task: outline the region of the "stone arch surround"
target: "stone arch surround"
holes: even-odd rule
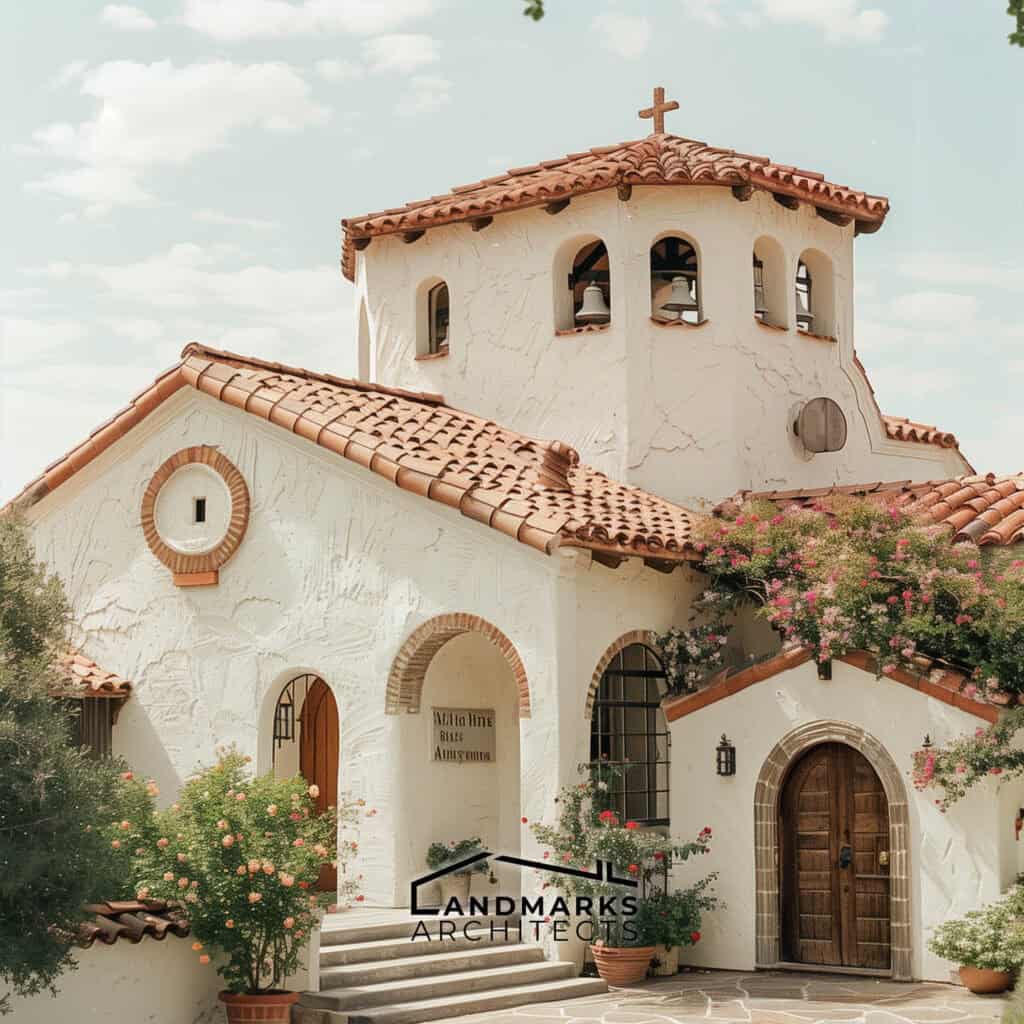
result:
[[[839,721],[816,721],[795,728],[776,744],[761,768],[754,793],[755,880],[755,959],[757,968],[772,968],[780,962],[781,915],[780,910],[778,811],[781,789],[790,767],[803,752],[822,743],[838,742],[856,749],[867,759],[881,780],[889,806],[890,855],[890,905],[892,976],[897,980],[912,980],[912,971],[908,801],[903,780],[893,759],[878,740],[862,729]]]
[[[387,683],[385,714],[418,713],[426,673],[433,658],[446,643],[456,636],[469,632],[477,632],[498,648],[513,673],[518,691],[520,717],[530,717],[530,700],[528,679],[521,659],[513,643],[502,631],[481,617],[466,613],[452,613],[433,617],[416,629],[405,641],[394,659]]]
[[[585,705],[585,721],[589,724],[593,714],[593,707],[601,679],[605,671],[615,656],[623,649],[633,644],[641,644],[650,648],[657,654],[656,639],[657,634],[650,630],[633,630],[622,635],[606,648],[595,668],[588,688]]]

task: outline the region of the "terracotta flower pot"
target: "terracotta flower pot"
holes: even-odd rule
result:
[[[1011,978],[1010,974],[1005,972],[969,966],[964,965],[959,968],[959,975],[962,982],[969,991],[976,994],[994,994],[1004,992],[1009,986]]]
[[[609,985],[622,986],[632,984],[643,980],[646,976],[650,962],[655,953],[655,946],[642,947],[618,948],[594,945],[592,949],[593,957],[599,974]]]
[[[291,1013],[291,1007],[299,999],[299,993],[286,991],[273,992],[262,994],[239,994],[223,991],[219,993],[219,1000],[224,1004],[229,1024],[247,1024],[247,1022],[261,1022],[261,1024],[289,1024]]]

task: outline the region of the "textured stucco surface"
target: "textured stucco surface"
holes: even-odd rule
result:
[[[224,1013],[217,1001],[217,994],[223,986],[223,980],[216,972],[215,963],[205,966],[198,965],[198,954],[191,950],[191,940],[172,937],[159,942],[146,938],[136,946],[122,939],[113,948],[95,947],[76,953],[77,969],[59,977],[57,997],[43,994],[27,999],[12,999],[11,1021],[15,1024],[116,1024],[220,1024]]]
[[[522,432],[573,443],[585,459],[609,474],[685,504],[724,498],[741,488],[789,488],[883,479],[927,479],[964,472],[962,460],[947,449],[887,440],[861,374],[854,368],[853,279],[853,227],[840,228],[816,216],[812,209],[786,210],[763,192],[741,204],[728,189],[710,187],[635,187],[629,202],[620,202],[612,191],[576,199],[556,217],[537,209],[499,217],[485,230],[473,233],[467,224],[434,229],[410,246],[397,237],[379,238],[360,255],[357,304],[367,375],[378,382],[440,391],[451,404],[481,413]],[[765,274],[784,281],[785,322],[794,323],[793,280],[801,253],[814,249],[819,263],[831,264],[835,344],[760,326],[753,320],[751,255],[755,241],[766,237],[777,242]],[[705,324],[696,328],[658,326],[650,322],[649,247],[668,232],[688,236],[698,250]],[[556,338],[554,311],[575,251],[594,236],[605,240],[611,264],[612,322],[608,330]],[[802,402],[824,394],[844,408],[850,436],[843,452],[808,457],[792,436],[793,417]],[[417,292],[424,280],[446,279],[451,295],[450,356],[416,362]],[[820,272],[813,287],[821,294],[830,284]]]
[[[719,871],[718,890],[728,906],[708,917],[703,940],[690,954],[694,964],[749,970],[755,963],[754,789],[762,766],[777,741],[797,726],[816,721],[846,722],[878,739],[902,773],[908,800],[912,967],[914,978],[948,981],[950,965],[924,949],[932,928],[949,917],[960,915],[997,896],[1020,868],[1019,844],[1013,841],[1013,820],[1024,791],[1022,782],[1008,783],[997,798],[995,784],[983,785],[944,814],[935,806],[933,793],[915,791],[908,774],[913,750],[918,749],[926,732],[940,745],[957,735],[973,732],[978,723],[972,716],[887,680],[835,662],[832,681],[819,681],[814,663],[807,663],[670,724],[672,737],[671,808],[673,831],[687,837],[709,824],[714,830],[713,853],[677,873],[681,882],[693,872]],[[715,774],[715,746],[724,731],[737,748],[737,774],[723,779]]]

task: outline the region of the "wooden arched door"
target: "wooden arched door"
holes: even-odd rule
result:
[[[889,970],[891,965],[890,936],[889,819],[886,794],[872,766],[857,750],[837,742],[814,747],[795,762],[782,792],[779,814],[782,932],[782,960],[797,963]]]
[[[317,785],[319,793],[315,801],[317,811],[321,813],[328,808],[337,806],[339,741],[339,718],[336,702],[330,688],[318,677],[308,689],[300,715],[300,772],[307,782]],[[337,871],[330,864],[321,869],[318,885],[321,890],[337,890]]]

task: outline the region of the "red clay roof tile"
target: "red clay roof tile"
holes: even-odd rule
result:
[[[58,659],[56,667],[65,685],[54,692],[54,696],[85,698],[127,698],[131,695],[132,684],[115,674],[102,669],[92,660],[77,652],[68,652]]]
[[[399,207],[342,220],[344,235],[342,270],[346,277],[354,279],[356,242],[387,234],[416,231],[540,205],[621,185],[695,185],[752,186],[805,201],[827,212],[848,215],[870,231],[879,228],[889,209],[888,199],[826,181],[821,174],[771,162],[770,158],[740,153],[669,134],[654,134],[646,138],[598,148],[532,165],[511,169],[505,174],[454,188],[449,193]]]
[[[86,905],[86,911],[94,915],[94,919],[81,925],[77,938],[78,944],[88,949],[97,941],[104,945],[114,945],[120,938],[137,945],[146,935],[160,942],[169,934],[182,938],[190,935],[190,926],[181,908],[162,900],[126,901],[113,901]]]
[[[616,482],[591,467],[578,463],[577,453],[564,443],[541,441],[504,428],[494,422],[445,405],[440,395],[372,385],[190,344],[183,352],[181,364],[153,384],[166,396],[187,385],[292,432],[365,467],[413,493],[431,498],[548,553],[563,545],[676,561],[696,558],[691,541],[698,515],[641,489]],[[11,504],[33,505],[141,420],[140,408],[156,408],[146,391],[112,419],[101,447],[87,440],[29,484]],[[521,520],[515,531],[510,516],[494,520],[502,510]]]
[[[950,480],[882,482],[836,486],[826,489],[810,489],[795,491],[741,492],[716,507],[716,513],[727,514],[746,500],[767,500],[779,505],[826,505],[829,498],[842,495],[866,497],[897,506],[926,522],[940,524],[948,528],[954,541],[970,540],[981,545],[1008,545],[1024,538],[1024,473],[999,477],[993,474],[965,476]]]

